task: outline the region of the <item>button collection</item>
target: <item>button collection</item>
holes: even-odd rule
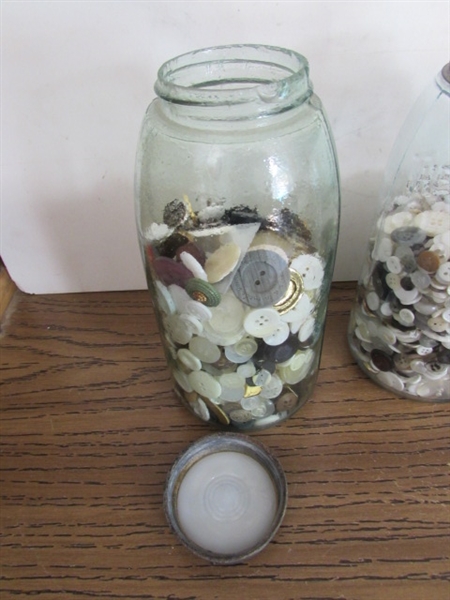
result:
[[[201,419],[240,429],[264,428],[286,418],[301,406],[311,394],[318,370],[323,322],[318,323],[318,305],[324,298],[325,261],[311,244],[311,236],[305,223],[286,208],[265,218],[261,217],[257,210],[240,205],[225,211],[218,201],[194,212],[188,198],[169,202],[164,211],[164,223],[150,225],[145,237],[148,277],[153,283],[155,305],[161,318],[163,335],[176,389],[187,405]],[[392,269],[401,277],[400,256]],[[399,278],[395,288],[403,289]],[[405,313],[403,319],[411,318]]]
[[[358,285],[357,299],[352,310],[349,329],[349,341],[352,352],[362,370],[379,384],[409,398],[436,401],[450,400],[450,173],[450,166],[429,168],[414,182],[409,182],[405,192],[391,201],[390,208],[379,220],[375,239],[371,242],[371,252]]]

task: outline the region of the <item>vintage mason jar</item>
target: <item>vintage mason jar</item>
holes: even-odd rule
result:
[[[358,285],[357,295],[351,314],[348,334],[351,351],[361,369],[378,384],[400,396],[419,400],[446,401],[450,399],[450,110],[450,64],[447,64],[418,99],[402,128],[393,149],[386,172],[386,183],[381,195],[383,204],[372,233],[366,258]]]
[[[250,430],[264,428],[284,420],[302,406],[311,395],[318,373],[327,303],[337,243],[340,199],[338,169],[332,136],[319,98],[313,93],[306,58],[288,49],[251,45],[237,45],[204,49],[173,58],[160,68],[155,87],[157,96],[145,114],[138,148],[136,172],[136,210],[139,239],[146,272],[175,389],[187,408],[204,420],[230,430]]]

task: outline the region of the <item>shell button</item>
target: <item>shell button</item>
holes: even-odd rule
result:
[[[250,249],[245,255],[233,279],[231,286],[234,293],[242,302],[252,307],[263,307],[275,304],[284,296],[289,285],[290,279],[287,256],[278,248],[274,250],[258,248],[254,250]]]
[[[321,285],[323,280],[324,272],[322,261],[319,257],[311,254],[297,256],[291,263],[291,268],[298,272],[302,277],[304,288],[308,290],[318,289]]]
[[[193,371],[188,375],[188,379],[193,389],[202,396],[209,398],[218,398],[221,394],[222,388],[220,384],[213,376],[209,374],[204,371]]]
[[[231,292],[223,295],[220,304],[216,307],[211,308],[212,317],[204,323],[204,334],[211,342],[224,346],[234,344],[243,337],[244,330],[243,329],[244,307]]]
[[[433,236],[447,232],[450,228],[450,215],[444,212],[430,211],[424,211],[424,212],[417,214],[414,220],[414,224],[428,235]]]
[[[447,263],[442,264],[438,269],[435,276],[438,281],[443,284],[449,284],[450,282],[450,262],[445,262]]]
[[[208,364],[212,364],[218,361],[221,357],[221,352],[219,347],[215,344],[209,340],[203,337],[195,336],[190,340],[189,345],[189,351],[193,354],[201,361]]]
[[[274,334],[278,330],[281,323],[281,319],[279,314],[274,308],[262,308],[258,309],[254,309],[248,313],[244,320],[244,328],[248,334],[258,338],[265,338]]]

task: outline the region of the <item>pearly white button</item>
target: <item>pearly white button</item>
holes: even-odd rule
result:
[[[216,398],[220,397],[222,389],[220,384],[213,376],[208,373],[204,371],[195,371],[188,374],[188,378],[189,382],[194,390],[201,395],[207,398]]]
[[[387,215],[385,219],[383,224],[383,228],[384,232],[390,235],[395,229],[406,226],[411,224],[413,220],[413,216],[410,212],[402,211],[389,215]]]
[[[244,320],[244,328],[247,333],[255,337],[262,338],[269,336],[276,332],[281,321],[279,313],[275,309],[269,308],[263,308],[259,309],[254,309],[248,313]]]
[[[181,313],[185,312],[185,308],[187,304],[191,299],[189,295],[184,288],[176,284],[172,284],[168,286],[168,288],[176,307],[177,311]]]
[[[236,370],[236,372],[243,376],[244,378],[248,378],[253,376],[256,372],[256,368],[254,364],[254,363],[249,361],[245,363],[238,366]]]
[[[314,317],[309,317],[301,326],[298,333],[298,338],[301,343],[306,342],[310,337],[313,334],[315,326],[315,321]]]
[[[173,370],[173,376],[175,380],[182,389],[188,393],[190,393],[193,391],[193,387],[189,381],[187,374],[180,370],[176,368],[174,369]]]
[[[204,323],[204,335],[211,341],[220,345],[230,345],[235,343],[242,337],[243,331],[243,321],[245,312],[242,303],[231,293],[229,292],[223,296],[219,305],[210,309],[212,314],[211,318]]]
[[[181,262],[192,272],[193,276],[204,281],[208,281],[208,277],[205,271],[201,265],[195,257],[191,253],[184,251],[186,252],[181,252],[179,257]]]
[[[416,215],[414,219],[414,225],[425,231],[427,235],[432,236],[444,233],[450,230],[450,215],[445,212],[425,211]]]
[[[270,372],[264,369],[261,369],[255,373],[252,378],[254,385],[259,386],[263,386],[270,382],[272,376]]]
[[[400,274],[403,270],[403,266],[399,257],[394,255],[388,258],[386,262],[386,266],[388,270],[392,273],[396,274]]]
[[[191,338],[189,345],[189,350],[203,362],[210,364],[217,362],[221,356],[221,352],[219,347],[215,344],[206,338],[198,336]]]
[[[449,284],[450,282],[450,262],[446,262],[439,267],[435,275],[436,279],[441,283],[445,284]]]
[[[292,260],[291,264],[291,268],[298,272],[301,276],[303,280],[304,289],[309,290],[318,289],[322,284],[324,273],[324,269],[322,261],[320,258],[314,255],[300,255]]]
[[[248,356],[244,356],[238,353],[235,348],[235,345],[225,346],[225,355],[228,360],[234,363],[239,364],[247,362],[249,357]]]
[[[258,344],[254,338],[245,336],[235,343],[234,346],[235,351],[240,355],[244,357],[250,358],[254,355],[258,348]]]
[[[404,387],[404,382],[399,376],[391,372],[381,371],[376,374],[376,376],[380,383],[392,389],[399,391],[403,391]]]
[[[182,311],[195,317],[201,322],[203,322],[210,319],[212,315],[210,308],[204,304],[195,300],[189,299],[186,304],[183,311]]]
[[[268,382],[263,385],[260,394],[261,397],[272,399],[278,397],[282,391],[283,387],[283,382],[277,374],[273,374]]]
[[[374,259],[382,262],[386,262],[389,257],[393,255],[393,244],[390,238],[385,238],[379,239],[373,251],[372,255]]]
[[[197,357],[191,352],[187,348],[182,348],[177,351],[177,357],[180,362],[190,370],[201,370],[202,364],[198,357]]]
[[[184,313],[179,316],[179,320],[192,335],[197,335],[201,334],[203,330],[203,326],[200,320],[190,314]]]
[[[165,314],[170,315],[176,313],[176,306],[174,301],[167,287],[163,285],[160,281],[156,280],[155,283],[157,298],[159,307]]]
[[[244,377],[240,374],[236,372],[237,373],[230,373],[224,374],[219,377],[219,381],[221,388],[220,399],[224,401],[229,402],[240,401],[244,395],[246,382]]]
[[[170,339],[175,343],[179,344],[184,345],[188,343],[192,337],[193,333],[192,329],[187,327],[185,323],[181,319],[179,315],[175,314],[169,317],[165,322],[166,330]]]
[[[276,330],[269,335],[264,336],[263,339],[265,343],[271,346],[276,346],[282,344],[288,337],[290,333],[290,329],[288,324],[280,319]]]

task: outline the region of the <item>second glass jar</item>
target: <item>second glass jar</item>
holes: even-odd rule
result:
[[[226,429],[249,430],[265,428],[289,417],[310,398],[318,373],[324,330],[324,324],[338,236],[340,197],[337,161],[332,135],[320,101],[313,92],[306,59],[293,51],[265,46],[241,45],[204,49],[175,58],[161,66],[155,88],[158,97],[150,104],[143,121],[136,164],[136,209],[138,233],[146,273],[175,390],[191,412]]]

